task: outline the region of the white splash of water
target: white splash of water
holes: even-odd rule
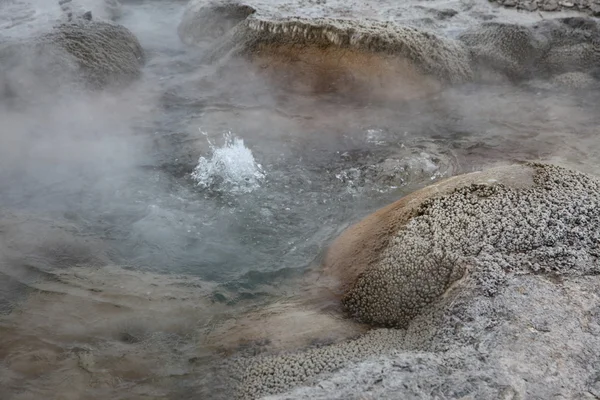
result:
[[[258,188],[265,178],[265,174],[261,165],[255,160],[251,150],[245,147],[243,139],[233,136],[231,132],[228,132],[223,135],[225,142],[222,147],[217,147],[208,139],[208,135],[201,130],[201,133],[206,136],[212,152],[210,159],[204,157],[200,157],[197,165],[192,173],[192,177],[201,188],[217,191],[224,191],[236,193],[249,193]]]

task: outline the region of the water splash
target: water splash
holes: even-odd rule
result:
[[[222,147],[216,147],[208,138],[207,134],[201,131],[202,134],[206,136],[212,152],[210,159],[204,157],[200,157],[197,165],[192,173],[192,177],[201,188],[220,192],[245,193],[249,193],[258,188],[265,178],[265,174],[260,164],[256,162],[251,150],[245,147],[243,139],[233,136],[231,132],[228,132],[223,135],[225,142]]]

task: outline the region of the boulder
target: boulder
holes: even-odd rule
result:
[[[499,72],[510,79],[522,79],[531,76],[537,67],[536,63],[547,50],[548,46],[546,39],[527,26],[515,24],[492,22],[487,22],[466,30],[458,38],[470,49],[475,69],[481,75],[491,71]]]
[[[254,13],[255,9],[248,5],[234,1],[223,1],[213,0],[211,1],[202,0],[198,1],[191,1],[188,5],[185,11],[181,22],[178,27],[178,34],[183,43],[190,45],[196,44],[221,37],[231,30],[234,26],[245,20],[248,16]]]
[[[226,3],[212,2],[192,2],[188,8],[179,27],[179,35],[186,44],[209,44],[208,59],[213,62],[225,59],[232,54],[250,62],[251,70],[268,77],[268,81],[292,90],[312,93],[335,92],[362,98],[403,99],[417,97],[437,92],[443,85],[468,81],[471,77],[468,52],[462,44],[454,40],[446,39],[430,32],[385,21],[286,16],[253,7],[239,2],[231,1]]]
[[[493,22],[484,23],[468,29],[457,38],[471,50],[473,67],[481,77],[491,70],[513,80],[540,78],[546,78],[571,72],[580,72],[598,76],[600,65],[600,27],[595,19],[580,17],[570,17],[545,20],[528,25]]]
[[[237,397],[245,399],[358,399],[370,396],[383,399],[406,398],[592,398],[600,383],[596,368],[600,361],[600,286],[598,258],[600,254],[600,179],[555,165],[527,163],[456,176],[426,187],[374,213],[345,231],[331,246],[323,262],[323,276],[340,296],[349,316],[372,325],[394,327],[374,329],[358,338],[297,352],[242,359],[232,371],[240,376]]]
[[[62,92],[68,92],[75,88],[87,88],[100,89],[120,86],[130,83],[140,76],[144,60],[144,52],[136,37],[125,27],[109,22],[91,21],[81,18],[72,21],[59,24],[49,31],[39,36],[4,41],[0,43],[0,92],[4,101],[17,102],[24,99],[35,100],[40,96],[56,96]]]
[[[343,302],[351,315],[361,321],[383,326],[407,327],[411,319],[442,296],[449,288],[468,274],[478,277],[484,287],[487,281],[508,271],[543,272],[554,274],[587,274],[595,270],[595,232],[582,232],[600,222],[599,215],[589,209],[600,197],[598,182],[595,178],[558,167],[537,164],[497,168],[447,179],[414,193],[379,211],[350,228],[331,246],[324,264],[325,273],[338,279]]]

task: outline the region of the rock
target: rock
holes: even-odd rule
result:
[[[329,19],[325,18],[267,18],[254,13],[237,26],[229,37],[217,47],[213,57],[229,53],[240,56],[249,61],[254,68],[275,84],[289,90],[313,93],[332,92],[363,101],[370,99],[389,101],[410,99],[436,93],[445,85],[469,81],[471,76],[468,53],[461,43],[439,37],[431,33],[408,27],[399,26],[392,23]]]
[[[549,1],[542,4],[541,9],[544,11],[554,11],[558,10],[559,6],[558,3],[554,0],[549,0]]]
[[[564,273],[593,270],[592,262],[596,245],[581,236],[583,242],[576,244],[563,233],[564,225],[541,216],[531,217],[526,215],[529,205],[547,207],[548,195],[564,198],[556,207],[567,207],[587,190],[595,192],[600,186],[596,179],[555,167],[532,164],[525,166],[504,167],[448,179],[416,192],[381,210],[349,229],[331,247],[325,260],[324,268],[327,274],[338,279],[344,303],[350,314],[361,321],[380,325],[405,327],[420,310],[433,302],[469,270],[479,263],[476,258],[490,252],[495,254],[490,260],[504,256],[513,270],[532,268],[537,271]],[[509,203],[521,210],[512,214],[527,220],[532,229],[538,226],[562,226],[557,232],[545,228],[544,235],[528,229],[521,232],[522,222],[499,218],[500,213],[511,214],[506,208]],[[600,192],[590,198],[591,203],[573,214],[575,219],[594,220],[600,216],[588,216],[588,206],[600,198]],[[563,177],[572,181],[563,185],[569,194],[554,192],[564,190],[555,184]],[[572,255],[554,261],[552,255],[558,250]],[[535,236],[535,243],[519,242],[526,239],[526,234]],[[513,253],[518,249],[529,249],[529,255]],[[471,212],[466,204],[472,204],[477,211]],[[502,209],[496,217],[494,206]],[[545,254],[546,246],[553,246],[552,250]],[[420,279],[426,279],[427,283],[420,286]],[[451,213],[447,218],[441,216],[446,212]],[[488,241],[487,236],[492,235],[494,240]],[[465,204],[464,214],[460,204]],[[578,229],[576,223],[571,229]]]
[[[547,49],[547,40],[529,27],[516,24],[493,22],[487,22],[469,29],[457,37],[471,50],[473,64],[481,77],[486,71],[493,71],[501,73],[510,79],[522,79],[530,76],[537,67],[537,62]]]
[[[438,10],[436,14],[439,17],[437,18],[442,20],[450,18],[458,14],[458,11],[448,8],[450,9],[446,9]]]
[[[597,88],[600,83],[597,79],[595,79],[590,75],[585,73],[579,72],[571,72],[559,75],[558,75],[551,80],[551,83],[556,86],[561,87],[578,90],[586,89],[590,89]]]
[[[471,51],[474,67],[481,80],[490,71],[502,74],[512,80],[545,78],[574,71],[595,74],[600,64],[600,49],[597,45],[600,39],[600,27],[593,18],[569,17],[544,20],[530,25],[521,25],[495,22],[485,23],[464,32],[458,37]]]
[[[586,91],[599,89],[600,85],[600,81],[588,73],[578,72],[569,72],[563,74],[557,75],[548,80],[533,80],[528,82],[527,84],[536,89],[549,90],[575,90],[579,91],[586,90]]]
[[[519,0],[508,0],[504,1],[500,0],[492,0],[505,7],[514,7],[516,3],[517,8],[529,11],[535,11],[539,9],[543,11],[550,12],[565,10],[571,10],[575,9],[584,12],[593,16],[599,16],[597,5],[593,0],[541,0],[537,1]]]
[[[296,352],[238,359],[218,375],[237,376],[239,383],[237,394],[239,399],[358,399],[368,397],[383,399],[410,398],[495,398],[512,399],[542,397],[580,398],[585,392],[596,389],[597,367],[600,363],[600,337],[598,328],[600,277],[597,259],[600,255],[600,179],[548,164],[526,163],[453,177],[418,191],[374,213],[345,231],[331,246],[324,260],[322,277],[334,293],[339,293],[352,316],[371,323],[402,326],[406,329],[375,329],[355,339]]]
[[[17,40],[11,40],[0,43],[0,90],[4,90],[3,100],[8,101],[27,98],[35,100],[44,93],[49,96],[79,88],[89,88],[98,89],[121,86],[130,83],[140,76],[145,59],[144,52],[136,37],[123,26],[108,22],[80,20],[72,22],[62,23],[54,27],[51,31],[36,37]]]
[[[572,17],[547,20],[534,24],[532,28],[548,39],[548,49],[539,61],[539,69],[547,74],[556,75],[575,71],[593,74],[597,71],[600,64],[600,49],[597,44],[600,40],[600,25],[592,18]]]
[[[534,11],[538,9],[538,6],[536,2],[534,1],[530,1],[532,2],[525,3],[525,6],[524,4],[523,9],[530,11]]]
[[[236,25],[245,19],[256,11],[254,8],[234,0],[226,1],[215,1],[196,0],[190,2],[185,11],[181,22],[178,27],[178,33],[180,38],[184,43],[189,45],[202,43],[204,41],[221,37],[229,31]]]
[[[251,71],[266,77],[269,82],[286,90],[314,93],[333,92],[363,100],[376,99],[409,99],[438,92],[443,85],[468,81],[471,77],[468,53],[462,44],[416,28],[400,26],[388,21],[380,21],[284,16],[265,6],[261,8],[233,0],[225,3],[194,1],[189,6],[179,27],[179,35],[184,43],[208,45],[207,61],[226,64],[232,55],[250,61]],[[445,19],[456,12],[446,10],[441,17]]]
[[[106,22],[87,21],[60,25],[41,40],[46,43],[59,46],[73,56],[86,75],[88,80],[95,86],[102,87],[109,85],[127,83],[139,77],[145,58],[144,52],[136,37],[126,28],[120,25]]]

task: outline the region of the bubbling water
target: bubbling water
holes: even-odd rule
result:
[[[230,131],[223,135],[225,141],[222,147],[217,147],[207,138],[209,144],[212,152],[210,159],[204,157],[200,157],[197,165],[192,173],[192,177],[202,189],[206,189],[212,191],[238,193],[249,193],[257,189],[264,180],[266,176],[261,165],[255,161],[252,151],[244,145],[243,139],[234,136]],[[201,131],[203,135],[207,136],[207,133]]]

